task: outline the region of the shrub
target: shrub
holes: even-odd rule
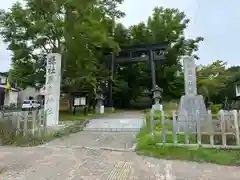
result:
[[[5,119],[0,119],[0,145],[3,144],[11,144],[12,139],[15,134],[16,134],[17,126],[17,122],[13,120],[12,120],[9,118],[3,118]]]
[[[11,103],[9,107],[9,109],[15,109],[16,108],[16,104],[15,103]]]
[[[221,105],[219,104],[212,104],[214,103],[210,104],[210,110],[211,110],[213,114],[217,114],[219,111],[221,107]]]

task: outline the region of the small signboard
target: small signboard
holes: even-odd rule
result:
[[[78,97],[74,98],[74,106],[85,106],[86,104],[86,97]]]
[[[80,106],[80,98],[75,98],[74,101],[74,106]]]
[[[85,106],[86,104],[86,97],[80,97],[80,104],[81,106]]]

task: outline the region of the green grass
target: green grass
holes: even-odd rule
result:
[[[60,121],[78,121],[85,120],[87,118],[92,118],[96,116],[102,116],[99,114],[97,114],[93,111],[88,111],[86,117],[83,112],[84,111],[76,111],[75,115],[73,115],[73,113],[66,110],[62,111],[61,110],[59,116]],[[111,109],[107,108],[105,108],[105,110],[104,115],[108,114],[113,113]],[[114,110],[114,112],[120,111],[118,110]]]
[[[137,141],[136,152],[140,155],[150,156],[158,158],[168,159],[183,160],[201,162],[207,162],[216,164],[227,165],[240,165],[240,150],[220,149],[194,148],[183,147],[165,146],[160,146],[156,144],[162,142],[162,136],[161,134],[162,126],[160,122],[156,124],[156,132],[154,136],[150,136],[149,119],[149,113],[147,113],[147,126],[142,129],[137,136]],[[171,118],[165,114],[166,118],[168,118],[168,122],[165,126],[166,130],[172,131]],[[185,143],[186,139],[185,135],[178,135],[178,143]],[[167,143],[173,143],[173,139],[172,135],[167,135],[166,138]],[[196,143],[196,138],[194,135],[190,135],[190,143]],[[160,113],[157,119],[161,118]]]
[[[88,112],[88,114],[86,116],[82,113],[84,112],[76,112],[76,113],[74,116],[72,112],[64,111],[60,111],[59,117],[60,121],[74,121],[85,120],[85,118],[96,114],[97,113],[92,112]]]

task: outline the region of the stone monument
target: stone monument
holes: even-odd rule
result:
[[[179,112],[178,125],[178,131],[181,132],[196,132],[197,125],[197,121],[199,121],[202,128],[207,117],[207,111],[205,105],[203,96],[197,94],[196,72],[196,70],[195,61],[193,57],[187,56],[183,56],[182,59],[183,61],[184,75],[185,95],[181,97],[180,102]]]
[[[44,110],[46,114],[46,122],[47,126],[54,126],[58,124],[59,120],[59,110],[60,92],[61,72],[61,55],[57,53],[49,53],[47,57],[46,76],[45,93],[46,91],[45,97]]]

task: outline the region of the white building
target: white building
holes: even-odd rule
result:
[[[17,107],[18,101],[18,95],[19,89],[15,88],[14,89],[13,87],[11,92],[8,91],[6,86],[7,78],[7,74],[5,73],[0,73],[0,106],[13,106]]]
[[[4,106],[8,107],[13,106],[17,107],[22,105],[24,100],[27,100],[32,99],[39,100],[42,104],[44,100],[44,97],[45,93],[44,88],[43,88],[39,90],[33,87],[28,87],[24,89],[12,88],[12,90],[10,93],[7,89],[6,83],[7,81],[7,77],[8,77],[7,73],[1,73],[0,71],[0,107]]]
[[[45,100],[44,99],[44,95],[41,91],[41,89],[39,90],[33,87],[28,87],[20,91],[19,92],[19,104],[22,104],[24,100],[33,99],[41,101]]]

